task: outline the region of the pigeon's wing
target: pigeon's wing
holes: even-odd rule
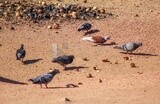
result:
[[[69,57],[64,55],[65,56],[58,57],[58,61],[61,63],[66,64],[70,64],[73,60],[73,59]]]
[[[32,79],[34,84],[44,83],[48,83],[52,80],[53,76],[52,74],[45,74],[41,75],[33,79]]]

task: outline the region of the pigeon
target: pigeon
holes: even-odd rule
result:
[[[79,27],[78,30],[78,31],[82,31],[86,30],[88,33],[88,30],[90,30],[92,26],[90,23],[85,23]]]
[[[52,62],[55,63],[57,63],[64,67],[64,69],[66,69],[66,65],[69,64],[71,64],[73,61],[74,57],[75,56],[71,55],[66,56],[68,55],[62,55],[64,56],[60,56],[56,58],[53,58]]]
[[[83,37],[82,40],[91,42],[102,45],[103,44],[108,40],[111,38],[107,36],[104,37],[100,36],[91,36],[89,37]]]
[[[121,45],[122,46],[117,46],[113,47],[116,49],[120,49],[126,51],[127,53],[130,52],[131,52],[131,53],[139,47],[143,45],[142,44],[141,42],[129,42],[129,43]]]
[[[57,74],[61,72],[57,69],[55,69],[50,72],[46,74],[41,75],[35,78],[30,79],[28,80],[33,82],[33,84],[40,84],[40,85],[42,89],[42,84],[45,84],[46,88],[48,88],[47,84],[52,81],[53,77]]]
[[[16,52],[16,58],[17,60],[21,60],[23,63],[23,61],[24,56],[25,58],[26,52],[24,49],[24,45],[22,43],[20,49],[19,48]]]

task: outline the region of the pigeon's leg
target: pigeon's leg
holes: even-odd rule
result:
[[[40,84],[40,85],[42,89],[42,84]]]
[[[66,65],[63,65],[64,71],[66,69]]]
[[[48,88],[47,84],[45,84],[46,88]]]

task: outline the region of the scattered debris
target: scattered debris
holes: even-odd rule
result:
[[[66,86],[67,88],[71,88],[78,87],[78,85],[72,84],[67,84]]]
[[[135,63],[131,63],[130,66],[134,68],[136,67]]]
[[[116,45],[116,42],[112,42],[109,44],[113,45]]]
[[[143,74],[143,72],[136,72],[139,74]]]
[[[116,60],[115,64],[118,64],[118,60]]]
[[[83,0],[83,3],[87,3],[87,0]]]
[[[102,81],[103,80],[99,79],[99,83],[102,83]]]
[[[80,81],[78,84],[79,85],[83,85]]]
[[[60,27],[61,26],[57,23],[56,22],[53,26],[54,29],[59,29]]]
[[[89,73],[87,77],[88,78],[93,78],[93,76]]]
[[[133,17],[139,17],[139,15],[137,14]]]
[[[129,57],[125,56],[127,57],[122,57],[126,60],[129,60]]]
[[[48,25],[47,27],[48,29],[52,29],[52,25]]]
[[[102,62],[111,62],[107,59],[103,59]]]
[[[81,58],[85,61],[89,61],[89,59],[85,58]]]
[[[65,98],[66,103],[67,102],[68,102],[72,101],[68,98]]]
[[[10,30],[15,30],[15,28],[13,27],[11,27]]]

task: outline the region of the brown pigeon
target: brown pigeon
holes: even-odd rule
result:
[[[92,36],[90,37],[83,37],[82,40],[87,41],[89,41],[97,44],[101,44],[101,45],[105,43],[106,41],[110,39],[110,37],[106,36],[105,37],[99,36]]]

